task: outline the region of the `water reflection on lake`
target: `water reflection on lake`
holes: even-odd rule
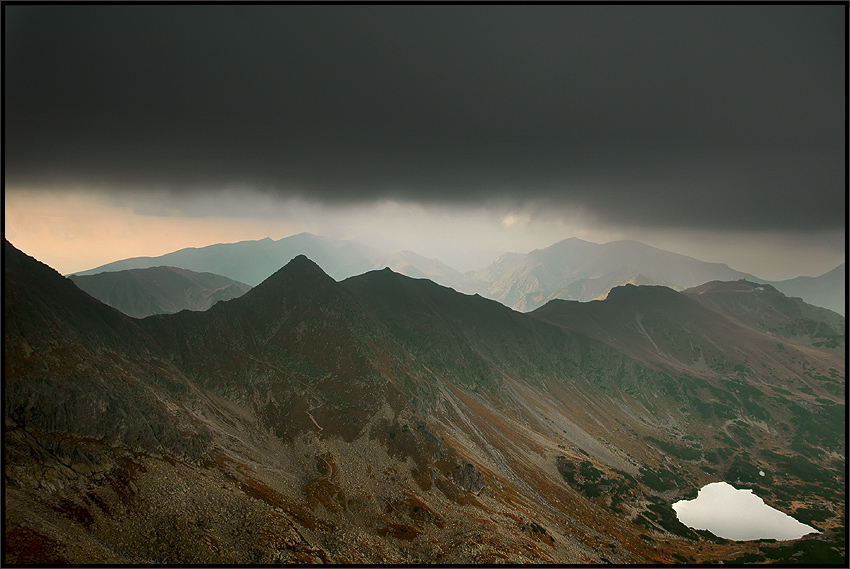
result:
[[[678,501],[672,505],[680,521],[691,528],[706,530],[722,538],[741,541],[763,539],[792,540],[813,532],[818,533],[815,529],[767,505],[750,490],[739,490],[724,481],[705,485],[699,492],[696,499]]]

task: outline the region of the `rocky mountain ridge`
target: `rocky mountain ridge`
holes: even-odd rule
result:
[[[733,282],[722,282],[714,281],[683,291],[684,295],[689,296],[704,305],[719,311],[754,328],[775,336],[825,349],[844,351],[846,322],[843,316],[831,310],[808,304],[796,297],[788,297],[770,284],[740,280]]]
[[[844,355],[788,340],[781,342],[669,289],[630,287],[585,307],[589,324],[580,330],[536,313],[521,314],[493,301],[381,269],[337,283],[308,258],[299,256],[242,297],[217,304],[208,310],[132,319],[82,293],[68,280],[7,244],[4,249],[6,562],[166,563],[385,562],[492,563],[498,562],[619,563],[733,561],[743,556],[843,560]],[[761,497],[824,532],[791,544],[731,543],[677,523],[670,502],[720,478],[754,488]],[[708,353],[714,329],[747,328],[730,344]],[[690,327],[687,351],[673,326]],[[690,359],[698,351],[706,354],[704,367]],[[650,357],[653,342],[666,357]],[[755,357],[771,345],[770,357]],[[631,309],[604,308],[620,302]]]

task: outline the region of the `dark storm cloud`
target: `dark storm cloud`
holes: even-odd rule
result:
[[[178,191],[209,187],[247,186],[329,202],[386,198],[465,203],[494,198],[584,209],[606,220],[640,225],[770,229],[843,228],[845,207],[845,6],[167,6],[5,6],[5,11],[5,181],[8,186],[94,186],[128,190],[163,188]]]

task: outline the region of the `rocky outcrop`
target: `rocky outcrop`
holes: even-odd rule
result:
[[[473,464],[467,462],[456,466],[453,475],[455,482],[463,489],[476,494],[480,492],[486,485],[483,475]]]

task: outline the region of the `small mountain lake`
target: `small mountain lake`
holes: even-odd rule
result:
[[[819,533],[815,529],[794,519],[790,516],[765,504],[763,500],[754,494],[752,490],[739,490],[725,482],[709,483],[701,489],[695,500],[683,500],[675,502],[672,506],[679,520],[684,524],[694,529],[707,530],[722,538],[739,541],[765,539],[788,540],[797,539],[809,533]]]

